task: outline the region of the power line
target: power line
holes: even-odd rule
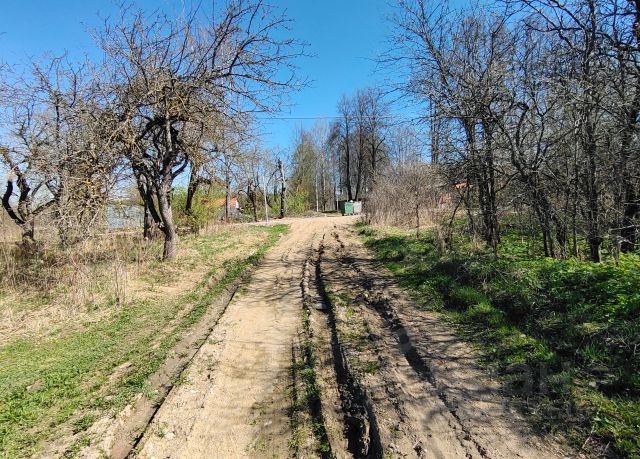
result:
[[[328,119],[334,119],[343,118],[340,116],[307,116],[303,117],[261,117],[256,119],[263,120],[305,120]]]
[[[255,119],[262,121],[267,120],[311,120],[334,119],[341,119],[344,117],[340,115],[328,115],[324,116],[295,116],[285,117],[283,116],[279,117],[275,116],[271,117],[258,117]],[[400,116],[387,115],[383,116],[361,116],[357,118],[380,119],[391,119],[400,120],[411,121],[424,117],[410,117]],[[356,118],[355,116],[351,118]]]

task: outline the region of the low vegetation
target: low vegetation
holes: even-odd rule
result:
[[[59,261],[55,269],[47,264],[56,258],[52,255],[31,262],[41,266],[31,274],[29,266],[17,267],[28,273],[3,284],[0,299],[4,325],[10,315],[16,323],[13,328],[4,326],[0,350],[0,453],[7,457],[27,457],[75,439],[67,454],[72,456],[75,449],[88,443],[90,439],[81,434],[103,415],[118,411],[137,394],[149,392],[147,378],[159,368],[181,336],[194,326],[219,294],[261,258],[267,249],[276,242],[286,229],[285,225],[224,228],[201,236],[184,236],[178,262],[161,263],[162,241],[155,240],[144,244],[124,238],[112,246],[109,252],[94,251],[94,259],[85,259],[83,265],[72,265],[73,256],[59,252]],[[39,274],[53,273],[51,278],[39,288],[23,283]],[[82,287],[71,281],[78,271],[85,276]],[[151,257],[129,249],[133,243],[146,249]],[[56,269],[65,275],[52,276]],[[37,326],[32,324],[38,317],[41,323]]]
[[[504,232],[497,257],[487,248],[480,248],[464,235],[458,235],[448,253],[439,252],[436,234],[428,233],[419,238],[404,230],[382,230],[364,226],[359,229],[368,246],[411,292],[422,306],[441,313],[455,324],[462,335],[478,347],[485,363],[502,377],[512,393],[522,401],[522,407],[539,428],[564,433],[573,446],[590,454],[607,457],[637,457],[640,453],[640,322],[640,259],[637,254],[622,254],[617,262],[594,263],[577,259],[561,260],[544,257],[529,243],[531,239],[514,229]]]
[[[310,322],[311,318],[308,303],[305,303],[302,315],[302,331],[299,354],[291,366],[294,393],[292,397],[291,422],[293,433],[289,446],[297,457],[315,453],[322,458],[333,458],[322,414],[321,399],[321,390],[317,380],[316,368],[317,364],[317,357],[315,353],[315,344]],[[309,445],[308,438],[313,438],[313,445]]]

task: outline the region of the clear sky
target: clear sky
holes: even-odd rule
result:
[[[311,79],[310,85],[291,97],[292,106],[280,115],[284,118],[299,117],[333,116],[337,113],[335,107],[342,94],[350,94],[360,87],[374,86],[382,80],[382,76],[375,73],[374,59],[384,48],[389,29],[386,19],[390,9],[386,0],[270,0],[272,4],[284,9],[293,21],[291,34],[294,38],[309,43],[308,52],[315,56],[299,60],[301,76]],[[66,51],[72,55],[80,55],[85,49],[90,55],[94,45],[86,29],[99,25],[100,21],[98,13],[105,18],[114,11],[113,1],[109,0],[5,0],[0,17],[0,60],[15,64],[51,51],[57,54]],[[290,149],[293,134],[297,126],[310,126],[314,120],[263,120],[264,144],[278,152]],[[135,3],[151,10],[158,8],[170,10],[180,3],[176,0],[139,0]]]

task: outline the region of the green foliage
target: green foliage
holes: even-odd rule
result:
[[[287,198],[287,211],[289,215],[300,215],[304,213],[308,208],[308,202],[309,196],[307,191],[303,188],[297,188],[288,193]]]
[[[367,226],[359,229],[367,244],[424,307],[441,311],[458,326],[461,333],[481,349],[485,360],[509,381],[509,371],[515,365],[526,364],[532,370],[532,392],[526,392],[527,403],[537,400],[539,408],[533,419],[545,428],[563,430],[580,447],[593,427],[592,438],[624,457],[640,455],[640,260],[637,255],[623,255],[618,265],[607,263],[599,264],[577,260],[559,260],[537,257],[522,235],[511,232],[504,235],[499,258],[474,248],[470,241],[458,235],[455,243],[456,251],[442,256],[437,253],[431,234],[419,239],[407,234],[380,234]],[[539,374],[540,367],[548,374]],[[560,415],[548,416],[549,411]]]
[[[316,147],[310,132],[302,131],[292,157],[292,172],[289,181],[290,187],[290,193],[292,198],[290,207],[292,214],[298,214],[314,207],[313,199],[315,199],[316,175],[321,153]]]
[[[301,356],[292,364],[293,381],[301,381],[302,392],[292,403],[291,419],[293,436],[288,444],[296,456],[300,456],[303,443],[307,439],[304,433],[309,427],[314,437],[315,448],[320,458],[331,457],[331,450],[322,414],[321,399],[321,389],[317,382],[315,346],[312,335],[310,309],[307,303],[302,312],[303,339],[301,343]]]
[[[187,190],[184,188],[177,188],[173,191],[172,198],[172,207],[174,214],[174,219],[179,227],[189,227],[197,229],[204,227],[207,223],[213,220],[220,219],[224,212],[224,204],[220,206],[220,201],[225,196],[224,192],[213,188],[206,188],[200,187],[194,196],[190,213],[185,211],[187,196]]]

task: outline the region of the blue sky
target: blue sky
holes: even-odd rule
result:
[[[389,29],[386,19],[390,9],[386,0],[271,0],[272,4],[284,9],[293,21],[291,35],[310,44],[308,52],[315,56],[299,60],[301,76],[311,79],[310,86],[293,95],[291,101],[292,106],[282,113],[282,117],[302,117],[331,116],[336,114],[335,106],[342,94],[351,94],[358,88],[377,85],[384,78],[375,72],[374,59],[384,48]],[[90,54],[93,44],[86,30],[101,23],[98,15],[107,16],[114,11],[113,2],[109,0],[6,0],[0,18],[0,59],[12,63],[20,63],[49,51],[59,54],[64,51],[76,56],[87,50]],[[264,144],[277,152],[289,150],[296,126],[311,126],[313,120],[263,120]],[[170,10],[176,8],[177,0],[139,0],[135,3],[151,10],[158,8]]]

